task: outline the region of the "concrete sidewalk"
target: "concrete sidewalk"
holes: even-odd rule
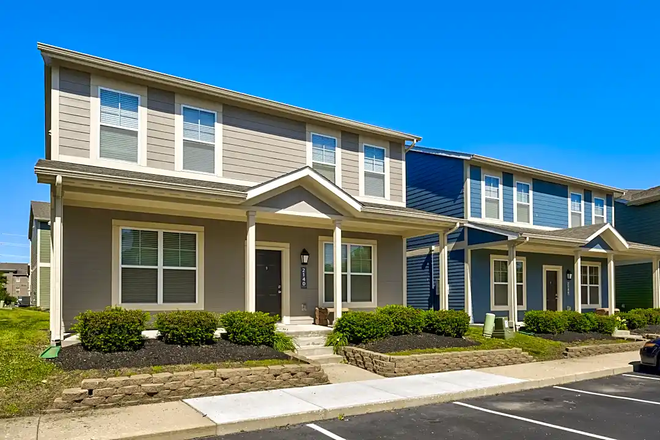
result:
[[[629,372],[633,370],[632,363],[638,360],[638,352],[626,352],[592,357],[552,361],[483,369],[341,383],[317,386],[191,399],[185,401],[92,411],[85,413],[48,415],[18,419],[0,420],[0,439],[33,440],[63,440],[170,439],[185,439],[282,426],[338,417],[342,415],[354,415],[518,391]]]

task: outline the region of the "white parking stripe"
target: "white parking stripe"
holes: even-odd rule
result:
[[[544,422],[514,415],[483,408],[460,402],[454,402],[454,404],[480,411],[492,414],[514,419],[551,428],[585,436],[588,437],[603,440],[617,440],[612,438],[586,432]]]
[[[347,440],[315,424],[307,424],[306,426],[319,432],[334,440]]]
[[[630,374],[622,374],[622,376],[630,377],[635,378],[645,379],[650,380],[660,381],[660,377],[655,377],[638,375]]]
[[[583,394],[593,395],[603,397],[622,400],[632,401],[649,404],[656,405],[660,405],[660,402],[633,398],[629,397],[612,395],[594,392],[563,387],[559,386],[554,386],[554,388]]]

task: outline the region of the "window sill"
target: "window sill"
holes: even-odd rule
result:
[[[354,309],[367,308],[376,308],[377,306],[378,305],[374,302],[368,302],[370,303],[363,302],[354,302],[352,303],[342,302],[342,308]],[[334,308],[334,303],[323,303],[322,302],[321,307],[330,308]]]
[[[491,308],[491,311],[510,311],[510,307],[508,306],[496,306]],[[527,311],[526,306],[518,306],[517,310],[520,311]]]
[[[163,304],[141,303],[121,303],[113,305],[120,307],[130,310],[135,310],[137,309],[147,311],[164,311],[187,310],[204,310],[204,303],[169,303]]]
[[[581,307],[581,309],[594,309],[601,308],[601,305],[599,304],[582,304]]]

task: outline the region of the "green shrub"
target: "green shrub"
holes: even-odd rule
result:
[[[619,313],[617,316],[624,320],[627,328],[631,330],[638,329],[642,329],[648,325],[648,319],[646,314],[639,311],[642,309],[633,309],[635,310],[625,313]]]
[[[431,310],[424,313],[425,323],[424,330],[429,333],[433,333],[445,336],[459,338],[465,334],[469,328],[470,318],[468,314],[462,311],[452,310],[445,310],[435,311]]]
[[[357,344],[383,338],[391,335],[394,327],[391,318],[386,314],[382,313],[355,311],[349,311],[340,318],[334,325],[334,330],[344,335],[349,343]]]
[[[76,317],[77,322],[71,329],[78,333],[82,346],[87,350],[103,352],[113,352],[137,350],[143,346],[144,342],[142,333],[149,318],[149,314],[140,310],[129,310],[109,307],[102,311],[88,311],[81,313]]]
[[[392,335],[418,334],[421,333],[424,327],[425,321],[424,315],[421,310],[400,305],[389,305],[377,309],[376,313],[387,315],[391,318],[393,325]]]
[[[525,330],[533,333],[546,334],[557,334],[562,333],[568,329],[568,316],[562,312],[552,311],[541,311],[533,310],[526,312],[524,318]]]
[[[338,354],[341,348],[348,345],[348,340],[346,336],[342,333],[335,330],[328,335],[326,341],[325,346],[332,346],[334,354]]]
[[[612,334],[617,326],[617,321],[616,316],[608,315],[594,315],[597,323],[597,327],[596,331],[603,334]]]
[[[646,309],[642,309],[638,308],[636,309],[632,309],[627,313],[633,313],[643,315],[646,321],[645,327],[647,325],[660,325],[660,309],[651,309],[653,308]],[[638,327],[641,328],[643,327]]]
[[[174,311],[156,315],[155,327],[159,332],[164,342],[169,344],[186,345],[200,345],[212,343],[214,334],[218,326],[218,319],[216,315],[210,312],[204,311]]]
[[[597,323],[595,318],[595,314],[591,313],[581,313],[574,311],[564,311],[560,312],[566,320],[567,324],[567,331],[582,333],[587,333],[591,332],[596,331],[597,327]]]
[[[275,332],[273,339],[273,344],[272,346],[275,350],[283,352],[290,351],[296,351],[296,346],[294,342],[292,337],[284,333],[280,332]]]
[[[267,313],[259,312],[233,311],[221,315],[220,322],[221,326],[227,331],[226,336],[228,340],[234,343],[242,345],[251,345],[258,346],[260,345],[273,346],[275,340],[276,324],[279,319],[278,315],[270,315]]]

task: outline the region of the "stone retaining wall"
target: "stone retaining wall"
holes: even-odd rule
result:
[[[636,342],[601,344],[584,346],[568,347],[567,346],[564,352],[564,357],[569,358],[574,358],[592,356],[604,354],[615,353],[630,351],[637,351],[643,346],[646,341],[634,341]]]
[[[409,375],[442,372],[457,370],[491,367],[533,362],[533,357],[518,348],[493,350],[451,352],[402,356],[393,356],[353,347],[344,347],[341,352],[348,363],[386,377],[404,376]]]
[[[72,410],[148,403],[206,396],[324,384],[328,382],[327,376],[319,365],[303,365],[284,365],[264,367],[188,371],[171,373],[141,374],[124,377],[95,378],[82,380],[80,388],[67,389],[63,390],[61,397],[55,399],[52,410]]]

